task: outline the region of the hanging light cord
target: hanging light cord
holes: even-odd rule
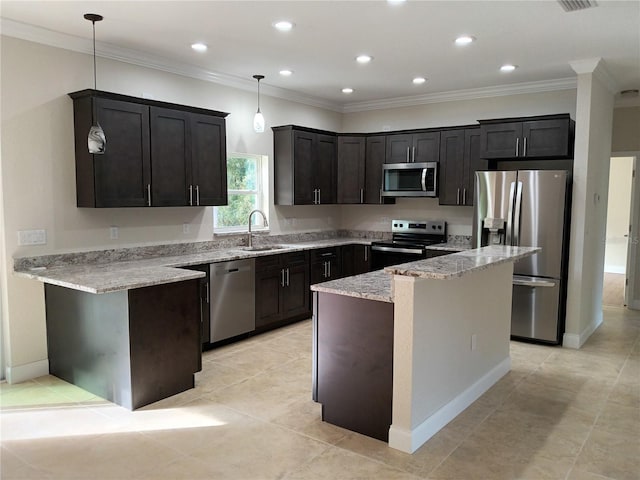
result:
[[[94,81],[94,90],[97,90],[97,83],[96,62],[96,53],[95,32],[95,20],[92,20],[93,32],[93,51]]]
[[[258,110],[256,111],[260,112],[260,79],[258,79]]]

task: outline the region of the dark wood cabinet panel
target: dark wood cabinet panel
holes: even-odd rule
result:
[[[481,157],[488,159],[509,159],[516,158],[539,159],[564,159],[573,157],[574,128],[575,124],[568,114],[561,114],[533,117],[528,117],[508,119],[481,120]]]
[[[314,284],[341,278],[342,274],[342,268],[341,247],[330,247],[312,250],[310,254],[310,283]]]
[[[74,115],[77,203],[79,207],[115,207],[217,205],[226,204],[226,178],[225,113],[92,90],[69,93],[74,102]],[[87,150],[87,133],[95,118],[99,121],[105,132],[107,146],[103,155],[90,155]]]
[[[74,101],[74,116],[76,169],[77,207],[111,207],[146,206],[148,202],[147,187],[151,181],[149,123],[149,110],[147,106],[103,98],[82,97]],[[107,144],[104,155],[93,155],[87,152],[87,134],[93,122],[92,118],[96,119],[104,130]]]
[[[370,245],[351,244],[353,245],[346,245],[341,247],[342,253],[342,276],[345,277],[370,272],[371,264]]]
[[[256,262],[256,330],[263,330],[282,325],[288,322],[302,319],[310,316],[309,293],[309,257],[308,252],[297,252],[295,253],[257,257]]]
[[[376,135],[374,136],[367,136],[366,141],[365,170],[365,182],[364,203],[369,204],[382,204],[395,203],[395,198],[382,196],[382,167],[385,162],[386,148],[386,135]]]
[[[274,201],[276,205],[294,205],[327,204],[335,203],[336,199],[337,171],[337,142],[336,135],[330,132],[324,132],[290,125],[279,127],[273,127],[274,137],[274,182],[275,190]]]
[[[386,154],[385,163],[404,163],[427,162],[437,162],[439,159],[439,152],[440,132],[423,132],[386,135]]]
[[[487,168],[487,162],[479,158],[480,148],[480,135],[479,128],[469,128],[465,129],[457,129],[445,130],[441,132],[440,170],[439,176],[440,180],[439,199],[440,205],[448,205],[469,206],[473,205],[474,179],[476,170]]]
[[[226,135],[225,121],[221,118],[197,114],[191,114],[191,133],[192,149],[191,168],[193,188],[191,194],[195,205],[204,206],[227,205]]]
[[[338,136],[338,166],[337,203],[342,204],[355,204],[364,203],[365,189],[365,174],[366,140],[364,136]]]
[[[156,206],[182,206],[189,205],[189,197],[188,192],[191,175],[191,161],[190,114],[186,112],[151,107],[150,111],[151,127],[151,166],[152,170],[151,205]]]

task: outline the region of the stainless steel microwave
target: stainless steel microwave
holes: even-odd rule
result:
[[[437,190],[438,162],[424,162],[422,163],[405,163],[383,164],[383,175],[382,196],[397,197],[437,197]]]

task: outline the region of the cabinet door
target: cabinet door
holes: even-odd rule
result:
[[[439,162],[440,146],[440,132],[426,132],[424,133],[418,133],[413,135],[411,158],[413,162]]]
[[[255,318],[256,328],[263,327],[278,321],[282,318],[280,300],[280,292],[282,287],[284,275],[282,269],[278,268],[270,268],[263,270],[256,269],[255,296],[256,305],[255,312]]]
[[[370,263],[371,259],[370,250],[371,247],[368,245],[351,245],[354,247],[353,266],[352,275],[356,275],[369,272],[371,264]],[[343,269],[342,273],[344,277],[346,274],[344,270],[344,253],[343,255]]]
[[[386,136],[386,148],[385,163],[405,163],[411,161],[410,152],[413,145],[413,134],[394,134]]]
[[[313,178],[313,153],[315,146],[316,135],[312,133],[297,131],[293,131],[294,176],[294,204],[298,205],[313,204],[315,198],[314,191],[317,187]]]
[[[102,127],[107,141],[105,153],[101,155],[93,155],[94,174],[89,176],[79,175],[78,182],[95,182],[95,207],[130,207],[147,205],[147,188],[151,181],[151,174],[149,128],[149,106],[101,98],[94,98],[95,117]],[[76,132],[83,140],[86,149],[87,132]],[[81,193],[83,189],[79,183],[78,197],[84,197]],[[79,206],[94,206],[84,202],[79,202]],[[88,185],[86,191],[93,189]]]
[[[350,137],[340,136],[338,139],[338,169],[337,204],[355,204],[364,203],[365,175],[365,160],[366,148],[365,137]]]
[[[191,114],[190,128],[191,132],[192,148],[191,164],[192,172],[190,199],[192,205],[201,205],[206,206],[227,204],[227,188],[225,123],[224,119],[205,115]]]
[[[518,139],[522,136],[522,122],[514,122],[512,123],[505,123],[481,125],[481,154],[482,158],[513,158],[520,155],[523,147]]]
[[[391,197],[382,197],[381,193],[382,189],[382,167],[385,162],[386,144],[386,137],[381,135],[367,137],[366,142],[365,169],[365,193],[364,198],[366,204],[395,203],[395,199]]]
[[[526,140],[526,144],[521,146],[521,156],[525,156],[529,158],[544,157],[548,158],[553,157],[568,157],[570,154],[570,138],[569,119],[559,119],[555,120],[544,120],[523,122],[522,126],[523,144]]]
[[[463,200],[463,181],[465,165],[465,130],[455,130],[441,131],[439,176],[440,183],[439,188],[439,205],[460,205]]]
[[[480,157],[480,128],[465,129],[465,147],[464,160],[465,166],[463,170],[463,198],[462,203],[467,206],[472,206],[474,201],[475,177],[475,172],[479,170],[488,170],[488,161]]]
[[[337,150],[337,138],[332,135],[316,134],[315,156],[313,163],[313,169],[314,179],[316,186],[319,190],[318,199],[319,203],[326,204],[331,204],[336,203],[336,187],[337,183],[336,178]]]
[[[188,189],[191,177],[191,159],[190,114],[186,112],[154,107],[150,107],[151,123],[151,163],[152,173],[151,202],[153,206],[182,206],[189,205]]]
[[[309,296],[309,268],[308,264],[295,264],[285,267],[285,285],[282,289],[281,308],[282,314],[282,318],[286,319],[305,314],[310,313],[309,307],[310,303]]]

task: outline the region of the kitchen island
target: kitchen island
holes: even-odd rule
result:
[[[491,246],[435,258],[388,267],[382,272],[374,272],[311,286],[314,293],[314,398],[323,405],[323,419],[358,432],[388,441],[390,446],[411,454],[508,372],[510,368],[509,350],[513,262],[536,253],[540,248]]]

